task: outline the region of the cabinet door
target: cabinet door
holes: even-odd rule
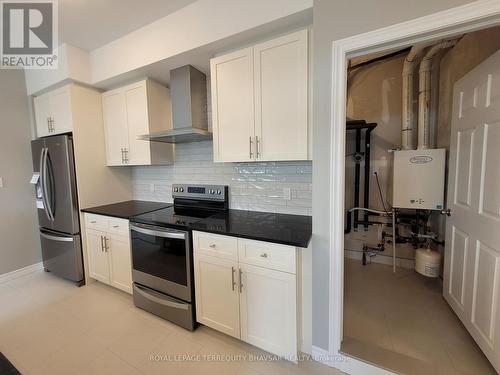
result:
[[[49,136],[50,132],[49,121],[51,115],[50,112],[49,94],[44,94],[34,98],[34,106],[36,126],[37,137]]]
[[[253,90],[253,57],[252,48],[247,48],[211,60],[211,82],[214,149],[214,161],[219,162],[251,161],[255,157],[254,138],[254,113]]]
[[[131,258],[130,241],[128,236],[114,235],[107,233],[106,236],[106,240],[108,248],[108,252],[110,273],[110,284],[115,287],[132,294],[132,269]]]
[[[297,353],[296,291],[296,276],[285,272],[276,271],[250,265],[240,264],[241,274],[240,314],[241,318],[241,339],[251,344],[277,355],[286,356],[292,360]]]
[[[125,98],[123,90],[114,90],[102,94],[103,115],[105,131],[107,165],[110,166],[124,165],[124,154],[123,150],[127,148],[128,140],[127,122],[126,115]]]
[[[50,134],[58,134],[70,132],[73,130],[72,110],[71,95],[71,90],[69,86],[68,86],[58,89],[50,93],[49,98],[50,104],[50,108],[52,120],[53,130]]]
[[[307,113],[308,99],[307,95],[308,67],[307,29],[260,44],[254,47],[255,115],[255,124],[257,155],[258,160],[307,160],[308,133],[308,118]]]
[[[214,257],[195,254],[194,259],[196,304],[196,309],[197,321],[207,326],[237,338],[240,338],[239,309],[239,294],[237,280],[237,263],[229,260],[221,259]]]
[[[104,242],[105,232],[88,229],[86,231],[87,250],[89,263],[89,276],[106,284],[110,284],[109,270],[108,255],[104,248]]]
[[[126,150],[127,164],[136,165],[146,165],[151,164],[151,159],[150,142],[142,140],[138,140],[137,137],[149,133],[148,102],[146,81],[141,82],[128,86],[124,89],[126,106],[128,134],[128,147]]]

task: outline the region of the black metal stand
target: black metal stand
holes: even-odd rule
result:
[[[377,123],[368,123],[363,120],[355,120],[346,122],[346,130],[351,131],[352,130],[356,132],[355,145],[355,160],[354,205],[355,207],[359,207],[360,201],[360,177],[361,167],[360,163],[364,158],[364,198],[363,203],[365,208],[369,208],[370,178],[370,154],[371,132],[377,127]],[[368,220],[370,215],[365,211],[363,220],[359,220],[358,211],[354,211],[354,229],[357,229],[360,224],[366,229],[372,223]],[[349,233],[351,230],[351,212],[348,212],[345,233]],[[364,149],[362,153],[361,149],[361,137],[363,129],[365,130],[364,143]]]

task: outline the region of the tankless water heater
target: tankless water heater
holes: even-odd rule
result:
[[[394,152],[393,185],[393,197],[392,206],[396,208],[427,209],[430,210],[442,210],[444,206],[445,161],[446,155],[446,149],[427,149],[423,150],[403,150]]]

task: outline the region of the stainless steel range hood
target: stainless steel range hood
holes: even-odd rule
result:
[[[183,143],[204,141],[212,139],[212,133],[208,131],[207,112],[207,97],[206,76],[191,65],[186,65],[170,71],[170,90],[172,106],[172,115],[173,129],[141,136],[140,139],[157,142],[172,143]]]

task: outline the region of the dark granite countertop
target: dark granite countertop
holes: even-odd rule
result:
[[[90,213],[120,218],[129,219],[134,216],[153,211],[172,206],[172,203],[157,202],[134,200],[130,200],[111,204],[88,208],[81,209],[82,212]]]
[[[312,218],[309,216],[282,214],[252,211],[234,210],[229,210],[191,224],[191,229],[213,233],[257,240],[270,242],[299,247],[307,248],[312,236]]]

